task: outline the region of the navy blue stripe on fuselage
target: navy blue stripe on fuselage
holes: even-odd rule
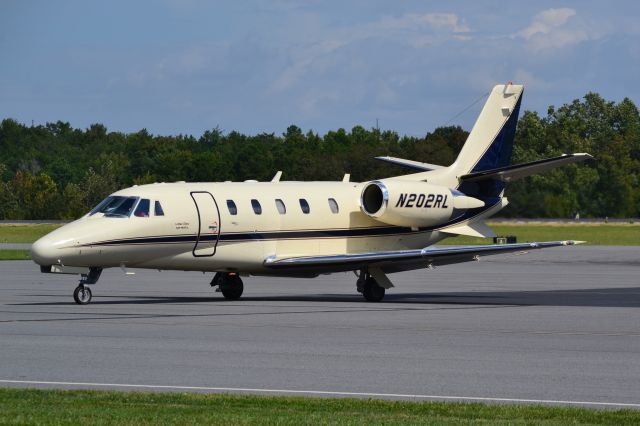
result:
[[[343,229],[309,230],[285,231],[263,231],[236,233],[221,233],[219,236],[214,234],[205,234],[200,236],[198,241],[198,234],[143,237],[104,241],[87,244],[83,246],[105,246],[151,244],[172,244],[204,242],[211,242],[217,240],[221,242],[239,242],[243,241],[297,239],[332,238],[365,237],[372,237],[411,233],[411,228],[399,227],[390,227]]]
[[[217,240],[221,242],[264,241],[275,240],[310,239],[337,238],[380,237],[398,235],[415,234],[419,232],[431,232],[469,219],[482,213],[496,204],[501,199],[497,198],[484,207],[465,211],[462,215],[455,218],[446,223],[431,227],[422,227],[416,231],[408,227],[393,226],[338,229],[292,230],[282,231],[260,231],[235,233],[207,234],[201,235],[198,240],[198,234],[153,236],[103,241],[85,244],[82,246],[110,246],[133,245],[168,244],[181,244],[201,242],[212,242]]]

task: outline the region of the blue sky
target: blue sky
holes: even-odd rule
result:
[[[225,131],[238,130],[245,133],[284,132],[290,123],[319,132],[362,125],[370,129],[379,119],[380,127],[411,135],[423,135],[440,125],[459,124],[470,130],[482,103],[456,118],[451,119],[495,85],[509,81],[526,85],[523,108],[544,113],[549,105],[561,105],[594,90],[613,102],[628,97],[640,105],[640,1],[448,1],[203,1],[193,0],[145,1],[4,1],[0,2],[0,118],[11,117],[28,124],[62,120],[82,129],[98,121],[114,131],[132,132],[144,128],[155,134],[199,134],[217,126]]]

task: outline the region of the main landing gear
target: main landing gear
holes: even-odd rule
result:
[[[235,273],[225,273],[217,272],[212,280],[210,284],[213,287],[218,287],[217,291],[221,292],[226,300],[239,300],[243,292],[243,283],[239,275]]]
[[[73,298],[76,303],[81,305],[85,305],[89,304],[92,298],[92,293],[88,285],[95,284],[101,275],[102,269],[93,267],[89,269],[89,274],[82,274],[79,285],[76,288],[73,293]]]
[[[357,291],[362,294],[367,301],[372,302],[381,302],[385,295],[385,288],[380,286],[376,280],[369,273],[369,272],[363,269],[359,272],[357,283]]]

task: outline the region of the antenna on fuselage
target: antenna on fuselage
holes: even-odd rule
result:
[[[272,178],[271,182],[279,182],[282,175],[282,171],[277,171],[277,172],[273,178]]]

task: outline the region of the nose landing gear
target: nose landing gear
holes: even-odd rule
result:
[[[102,269],[93,267],[89,269],[89,274],[82,274],[79,285],[76,288],[73,293],[73,298],[76,303],[81,305],[85,305],[89,304],[92,298],[92,293],[89,287],[90,284],[95,284],[98,280],[101,274]]]
[[[226,300],[239,300],[243,292],[243,283],[239,275],[234,273],[223,273],[217,272],[212,280],[210,284],[213,287],[218,287],[217,291],[221,292]]]

